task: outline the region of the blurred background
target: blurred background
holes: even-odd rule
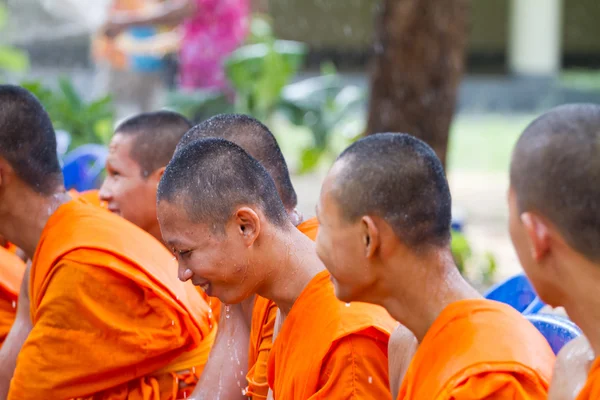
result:
[[[445,163],[454,199],[454,254],[460,269],[480,288],[521,271],[508,237],[506,197],[510,153],[516,139],[528,123],[546,109],[566,102],[600,102],[600,24],[600,3],[595,0],[560,1],[551,0],[163,0],[0,0],[0,81],[18,83],[33,91],[47,108],[59,133],[59,151],[67,168],[83,144],[107,145],[116,122],[132,114],[166,107],[199,121],[221,112],[249,113],[265,122],[277,136],[293,174],[304,216],[312,216],[324,172],[342,149],[362,135],[384,131],[412,133],[428,142]],[[102,178],[102,151],[87,160],[82,176],[71,177],[68,186],[84,190],[99,184]]]

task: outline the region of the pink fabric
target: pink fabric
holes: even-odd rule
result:
[[[249,31],[250,15],[250,7],[249,0],[196,0],[198,10],[196,15],[184,22],[184,36],[179,58],[180,62],[180,85],[184,88],[224,89],[228,86],[222,64],[226,57],[243,43]]]

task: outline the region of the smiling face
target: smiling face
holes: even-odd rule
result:
[[[151,233],[157,229],[156,208],[156,194],[158,182],[162,171],[155,171],[148,176],[144,177],[140,166],[131,156],[131,151],[135,136],[131,135],[122,135],[117,132],[112,139],[106,164],[107,176],[99,192],[100,199],[107,203],[108,209],[112,212],[119,215],[143,229]]]
[[[373,301],[369,294],[375,282],[371,261],[367,256],[368,252],[366,244],[367,228],[363,221],[349,222],[343,218],[336,200],[331,192],[333,182],[335,178],[335,173],[333,169],[323,185],[317,208],[317,216],[320,224],[316,242],[316,252],[330,273],[337,297],[343,302],[360,301]]]
[[[161,231],[166,244],[174,253],[178,261],[178,271],[179,279],[183,281],[191,280],[193,284],[200,287],[210,296],[216,297],[226,304],[237,304],[254,294],[261,281],[260,272],[253,267],[251,251],[245,238],[245,233],[233,219],[225,225],[225,232],[214,232],[205,224],[190,222],[185,211],[181,205],[161,201],[158,206],[158,214]]]

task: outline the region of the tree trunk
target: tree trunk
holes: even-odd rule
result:
[[[457,92],[464,66],[464,56],[467,39],[467,26],[469,10],[469,0],[381,0],[381,7],[376,24],[375,53],[372,67],[371,88],[367,133],[390,132],[409,133],[427,142],[435,151],[445,166],[450,126],[455,108]]]

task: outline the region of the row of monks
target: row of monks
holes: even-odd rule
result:
[[[600,350],[600,306],[596,290],[600,284],[600,105],[561,106],[541,116],[524,131],[513,152],[509,195],[510,233],[521,262],[542,299],[551,306],[563,306],[585,334],[555,356],[544,337],[521,314],[506,305],[484,299],[459,275],[450,250],[451,197],[443,167],[430,146],[407,134],[376,134],[355,142],[339,156],[323,182],[314,219],[305,219],[297,210],[297,196],[277,141],[265,125],[246,115],[218,115],[194,126],[178,113],[162,111],[134,116],[118,126],[110,144],[105,179],[98,192],[65,192],[52,123],[37,99],[21,87],[0,84],[0,281],[0,398],[14,400],[42,399],[147,400],[206,399],[465,399],[600,399],[600,361],[594,359]]]

